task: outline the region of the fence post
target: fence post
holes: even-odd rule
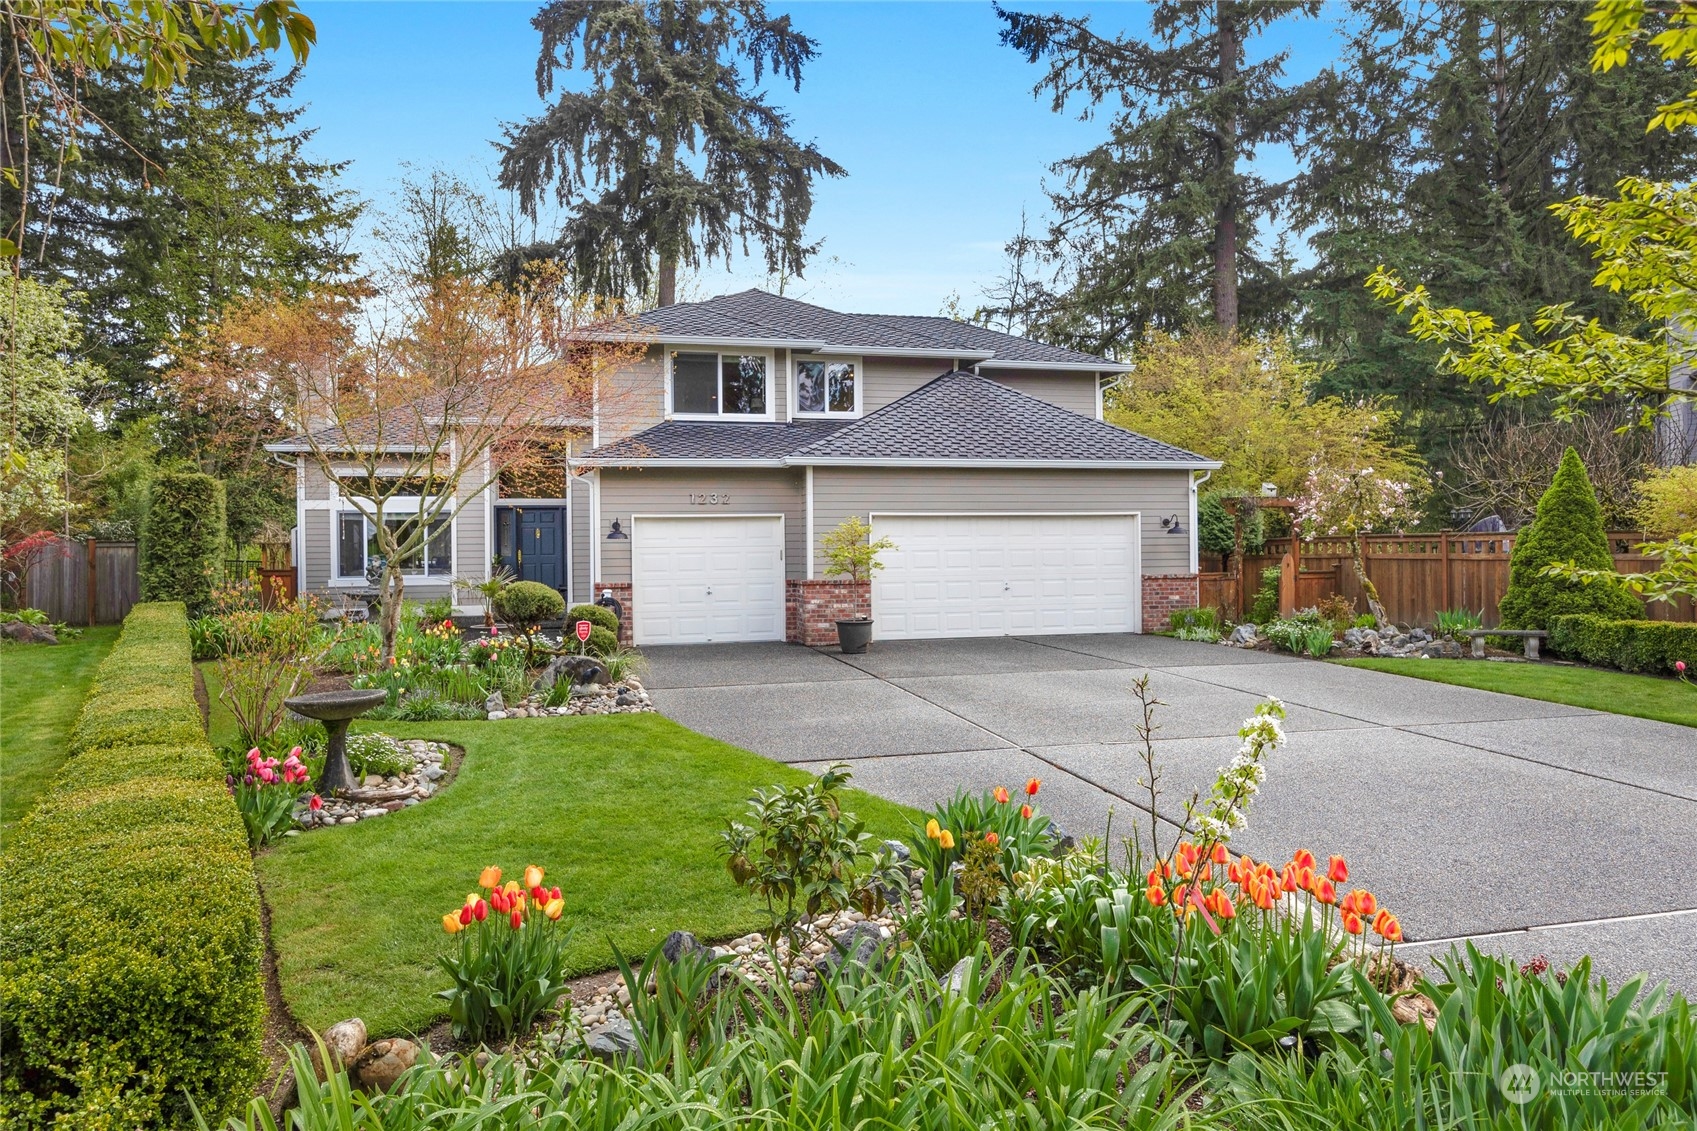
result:
[[[97,540],[91,536],[85,543],[87,559],[87,605],[86,622],[89,627],[93,627],[96,623],[98,584],[97,557]]]
[[[1443,530],[1440,534],[1441,588],[1441,608],[1445,610],[1450,609],[1451,605],[1450,553],[1448,532]]]

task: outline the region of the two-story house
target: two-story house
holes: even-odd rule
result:
[[[484,577],[493,563],[555,586],[576,602],[610,591],[624,604],[629,632],[637,645],[772,640],[831,643],[834,617],[871,611],[878,639],[1137,631],[1162,627],[1170,610],[1197,602],[1196,489],[1217,462],[1102,422],[1102,389],[1128,366],[942,317],[849,314],[753,290],[650,311],[641,320],[651,344],[644,360],[617,375],[570,464],[552,485],[502,483],[462,510],[408,578],[409,596],[445,593],[450,579]],[[336,486],[302,468],[299,490],[298,581],[303,593],[363,585],[364,547],[358,514],[338,501]],[[823,535],[852,514],[895,543],[866,592],[824,578]]]

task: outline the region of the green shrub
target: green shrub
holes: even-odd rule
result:
[[[1218,633],[1221,626],[1219,612],[1214,607],[1200,608],[1176,609],[1170,615],[1169,622],[1172,630],[1200,629]]]
[[[603,628],[616,635],[619,627],[619,618],[609,609],[598,605],[588,604],[577,604],[568,609],[564,617],[569,630],[579,620],[589,620],[593,625]]]
[[[199,726],[184,608],[174,604],[138,604],[100,669],[71,741],[73,757],[7,843],[0,879],[6,914],[0,930],[0,1023],[7,1041],[0,1067],[0,1101],[6,1126],[60,1126],[115,1130],[192,1125],[185,1094],[215,1123],[244,1107],[260,1075],[264,1010],[259,899],[243,824],[223,783],[223,769]]]
[[[1683,661],[1689,670],[1697,670],[1697,624],[1646,620],[1615,620],[1593,615],[1576,614],[1556,617],[1550,624],[1549,650],[1558,655],[1596,665],[1617,668],[1623,671],[1666,675],[1672,673],[1676,662]]]
[[[1210,493],[1199,499],[1197,509],[1197,537],[1199,550],[1209,553],[1223,555],[1232,553],[1235,548],[1235,523],[1223,504],[1220,493]]]
[[[224,486],[218,479],[196,472],[162,474],[152,483],[149,507],[140,545],[140,584],[144,601],[183,601],[192,614],[200,614],[209,607],[212,584],[220,570],[226,537]]]
[[[592,628],[587,644],[588,651],[598,657],[604,657],[612,655],[620,651],[616,633],[598,625]]]
[[[1540,499],[1533,523],[1517,536],[1511,555],[1509,585],[1499,605],[1501,627],[1508,629],[1547,629],[1555,616],[1591,613],[1615,619],[1633,619],[1642,616],[1642,605],[1620,586],[1603,582],[1588,584],[1543,575],[1544,568],[1552,564],[1571,561],[1581,568],[1611,570],[1614,566],[1595,493],[1577,453],[1569,447],[1549,487]]]
[[[1247,620],[1259,626],[1266,625],[1277,618],[1279,606],[1279,595],[1280,567],[1267,567],[1262,571],[1260,587],[1254,595]]]
[[[496,600],[496,611],[503,621],[516,626],[535,626],[543,621],[560,618],[565,608],[564,599],[558,591],[540,582],[520,581],[505,588]]]

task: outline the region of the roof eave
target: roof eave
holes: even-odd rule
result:
[[[1215,470],[1224,466],[1221,462],[1189,457],[1165,460],[1070,460],[1048,459],[936,459],[875,458],[808,456],[799,454],[783,461],[790,466],[898,467],[1019,469],[1067,469],[1140,470]]]
[[[1107,373],[1130,373],[1133,367],[1125,363],[1106,361],[1039,361],[1000,359],[991,359],[980,363],[984,368],[999,369],[1056,370]]]
[[[675,468],[701,466],[780,469],[788,465],[783,459],[715,458],[709,457],[667,458],[644,457],[640,458],[598,458],[584,457],[577,461],[580,466],[608,469],[643,468]]]

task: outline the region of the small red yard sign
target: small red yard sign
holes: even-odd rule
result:
[[[579,620],[575,626],[575,633],[580,642],[586,642],[590,636],[592,627],[591,622],[584,620]]]

